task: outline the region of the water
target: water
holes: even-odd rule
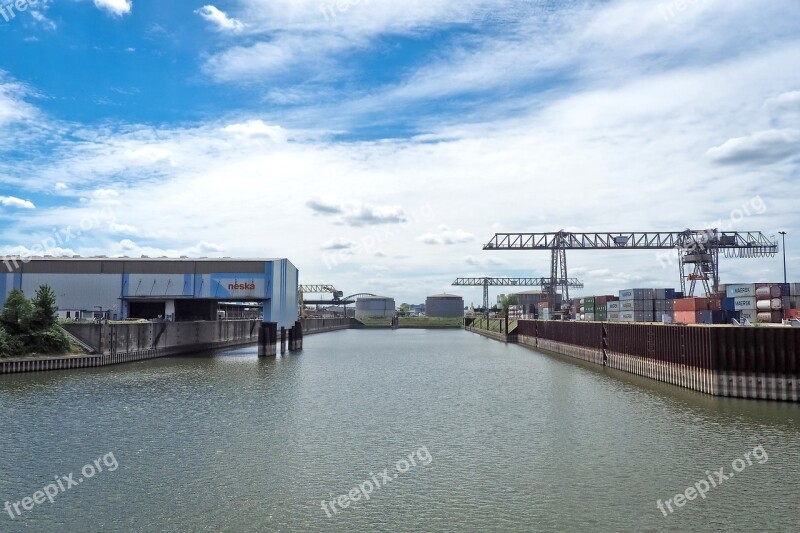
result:
[[[346,331],[307,337],[303,354],[259,361],[255,346],[211,356],[172,358],[122,366],[69,372],[0,376],[0,503],[18,501],[71,472],[77,481],[83,466],[97,459],[102,471],[53,497],[14,520],[0,508],[0,531],[504,531],[796,531],[800,518],[800,409],[799,405],[715,398],[609,370],[555,358],[460,331]],[[732,462],[750,452],[750,463],[731,478],[665,517],[656,505],[707,478],[705,470],[732,472]],[[386,485],[334,512],[321,506],[370,479]],[[385,468],[391,482],[380,477]]]

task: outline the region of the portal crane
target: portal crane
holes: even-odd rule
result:
[[[488,313],[489,305],[489,299],[488,290],[489,286],[540,286],[548,290],[552,282],[552,278],[504,278],[482,277],[477,277],[473,278],[458,278],[453,282],[453,286],[483,286],[483,306],[486,313]],[[555,280],[559,283],[573,288],[583,288],[584,286],[580,280],[573,278]]]
[[[304,297],[306,293],[311,294],[325,294],[329,293],[332,294],[334,300],[338,300],[343,296],[343,292],[336,289],[333,285],[323,284],[302,284],[298,286],[300,317],[306,319],[305,301]]]
[[[551,306],[555,300],[556,288],[561,288],[564,294],[568,294],[566,257],[566,250],[671,250],[676,250],[679,260],[681,290],[688,296],[693,296],[697,282],[701,281],[708,295],[719,290],[719,254],[721,250],[725,257],[754,258],[775,256],[778,250],[777,241],[771,240],[761,232],[720,231],[716,229],[696,230],[687,230],[675,232],[628,232],[580,233],[561,231],[550,233],[498,233],[484,246],[484,250],[551,250],[551,282],[548,287]],[[687,265],[691,272],[686,275]],[[687,293],[687,280],[690,284]]]

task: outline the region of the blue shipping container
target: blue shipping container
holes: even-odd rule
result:
[[[723,310],[726,311],[735,311],[735,298],[725,298],[723,302]]]

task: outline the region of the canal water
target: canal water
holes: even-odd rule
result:
[[[492,531],[797,531],[800,520],[800,405],[712,397],[504,344],[462,331],[343,331],[307,337],[303,354],[259,360],[255,346],[212,355],[171,358],[121,366],[63,372],[0,376],[0,506],[9,501],[11,511],[0,509],[0,531],[231,531],[408,531],[431,532]],[[44,493],[33,496],[50,484],[52,504]]]

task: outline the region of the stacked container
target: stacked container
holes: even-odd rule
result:
[[[610,301],[606,303],[607,320],[612,321],[620,321],[621,301]]]
[[[620,321],[645,322],[660,322],[665,319],[670,322],[674,317],[674,300],[677,295],[674,289],[628,289],[620,291]]]
[[[747,320],[753,323],[781,323],[785,311],[792,309],[792,286],[785,284],[774,284],[735,284],[726,286],[724,307],[725,311],[738,311],[740,320]]]

